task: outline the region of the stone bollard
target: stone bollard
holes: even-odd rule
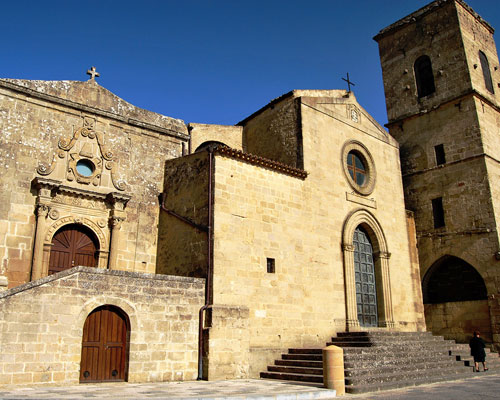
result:
[[[0,291],[7,290],[8,286],[8,278],[5,276],[0,275]]]
[[[343,349],[334,345],[330,345],[322,349],[323,359],[323,374],[324,386],[327,388],[336,390],[336,395],[341,396],[345,394],[345,381],[344,372]]]

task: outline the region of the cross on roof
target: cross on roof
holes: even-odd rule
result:
[[[347,92],[350,93],[351,91],[351,85],[354,86],[355,86],[355,84],[349,80],[349,74],[347,71],[347,79],[343,78],[341,79],[348,83],[348,88]]]
[[[93,65],[90,70],[87,70],[87,75],[91,76],[90,80],[91,80],[95,81],[95,77],[99,77],[100,75],[96,70],[96,69]]]

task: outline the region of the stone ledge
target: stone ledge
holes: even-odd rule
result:
[[[118,270],[112,270],[90,267],[78,266],[69,269],[16,287],[2,292],[0,292],[0,299],[2,299],[16,294],[51,282],[60,279],[76,274],[81,273],[96,275],[106,275],[132,278],[136,279],[153,280],[167,281],[191,283],[199,285],[204,285],[206,279],[200,278],[196,278],[177,276],[135,272]]]

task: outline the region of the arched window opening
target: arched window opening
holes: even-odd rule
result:
[[[227,145],[219,141],[206,141],[201,144],[196,148],[195,152],[198,152],[203,151],[211,147],[222,146],[227,146]]]
[[[486,88],[490,93],[494,94],[494,91],[489,64],[487,57],[482,51],[479,51],[479,56],[484,79]]]
[[[432,304],[450,302],[481,300],[487,299],[487,290],[483,279],[476,269],[462,259],[451,256],[445,256],[433,264],[424,277],[422,285],[423,287],[423,302],[426,304]]]
[[[71,224],[63,227],[56,232],[52,239],[52,247],[50,252],[49,267],[48,275],[53,274],[77,266],[81,266],[96,267],[97,263],[97,253],[99,249],[98,240],[92,230],[82,225],[76,224]]]
[[[427,96],[435,92],[435,87],[434,78],[433,74],[431,61],[429,57],[425,55],[423,55],[416,60],[414,64],[414,69],[418,96],[419,98]]]
[[[124,311],[117,307],[109,305],[104,305],[93,310],[88,316],[84,324],[82,342],[82,349],[80,371],[80,382],[85,383],[92,382],[127,381],[128,365],[128,347],[130,335],[130,324],[128,316]]]
[[[375,269],[372,246],[367,232],[359,225],[355,230],[353,239],[354,251],[354,266],[355,274],[356,296],[357,309],[358,319],[361,326],[378,326],[377,287],[376,289]]]

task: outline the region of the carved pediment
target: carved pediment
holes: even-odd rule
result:
[[[51,164],[40,163],[37,169],[37,173],[43,176],[50,176],[59,179],[84,185],[91,185],[95,187],[99,187],[103,186],[103,175],[107,173],[112,184],[117,190],[124,191],[126,188],[126,184],[118,175],[118,167],[113,152],[106,146],[103,133],[95,129],[95,119],[91,117],[83,117],[83,126],[75,130],[71,137],[60,137],[58,144],[58,148],[54,155]]]

